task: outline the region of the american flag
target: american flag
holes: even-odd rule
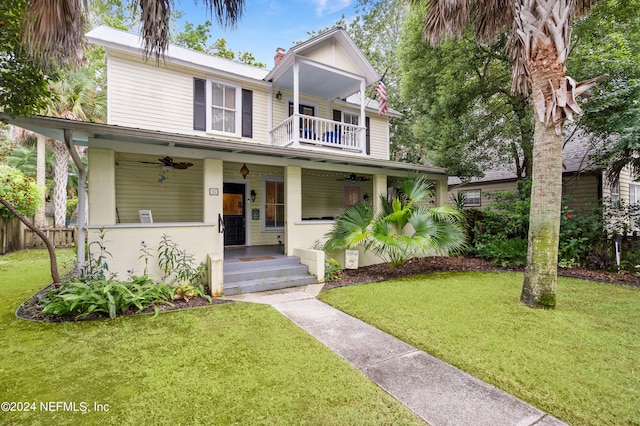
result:
[[[383,79],[380,79],[376,88],[374,91],[380,95],[379,104],[379,115],[383,115],[387,113],[388,109],[386,91],[386,86]]]

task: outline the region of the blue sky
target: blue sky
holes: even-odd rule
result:
[[[266,64],[269,69],[273,67],[273,57],[278,46],[287,49],[293,46],[295,41],[308,39],[307,31],[316,30],[334,25],[343,13],[348,22],[355,14],[354,6],[357,2],[348,0],[294,0],[282,1],[260,0],[245,0],[245,8],[244,15],[235,30],[224,30],[215,23],[212,27],[210,42],[218,38],[226,38],[228,47],[236,52],[241,51],[247,51],[253,54],[257,60]],[[176,10],[181,10],[184,14],[183,21],[188,21],[196,25],[211,19],[201,1],[197,3],[193,0],[177,0],[174,5]]]

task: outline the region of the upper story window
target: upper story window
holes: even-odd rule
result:
[[[343,114],[343,120],[341,120],[345,123],[354,125],[358,125],[359,121],[359,114],[357,114],[350,112],[344,111]]]
[[[240,103],[239,94],[240,96],[240,90],[237,86],[208,79],[208,94],[210,113],[208,116],[208,130],[218,132],[235,134],[239,133],[239,126],[240,120],[238,107]]]
[[[234,136],[252,137],[252,122],[253,92],[242,88],[234,83],[209,77],[205,80],[194,78],[194,87],[193,107],[194,115],[194,130],[203,130],[208,132]]]
[[[630,184],[629,187],[629,204],[632,205],[636,204],[640,204],[640,185],[636,184]]]
[[[620,204],[621,199],[620,196],[620,184],[618,180],[611,188],[610,197],[611,205],[615,206]]]
[[[464,204],[465,207],[481,207],[481,189],[476,189],[474,190],[468,190],[460,191],[461,194],[463,194]]]

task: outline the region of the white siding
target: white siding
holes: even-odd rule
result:
[[[350,72],[355,74],[359,74],[359,70],[341,47],[336,42],[331,42],[320,46],[318,48],[305,53],[304,56],[315,61],[332,66],[336,68]]]
[[[138,210],[151,210],[154,222],[162,223],[167,222],[203,222],[203,169],[201,160],[187,160],[173,157],[175,162],[185,161],[194,163],[194,166],[181,170],[177,169],[163,170],[157,156],[116,153],[115,177],[117,218],[120,223],[140,223]]]

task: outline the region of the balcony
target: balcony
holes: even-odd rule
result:
[[[271,143],[276,146],[298,146],[301,144],[307,144],[352,152],[361,153],[365,153],[365,128],[360,126],[299,114],[294,114],[274,128],[271,132]]]

